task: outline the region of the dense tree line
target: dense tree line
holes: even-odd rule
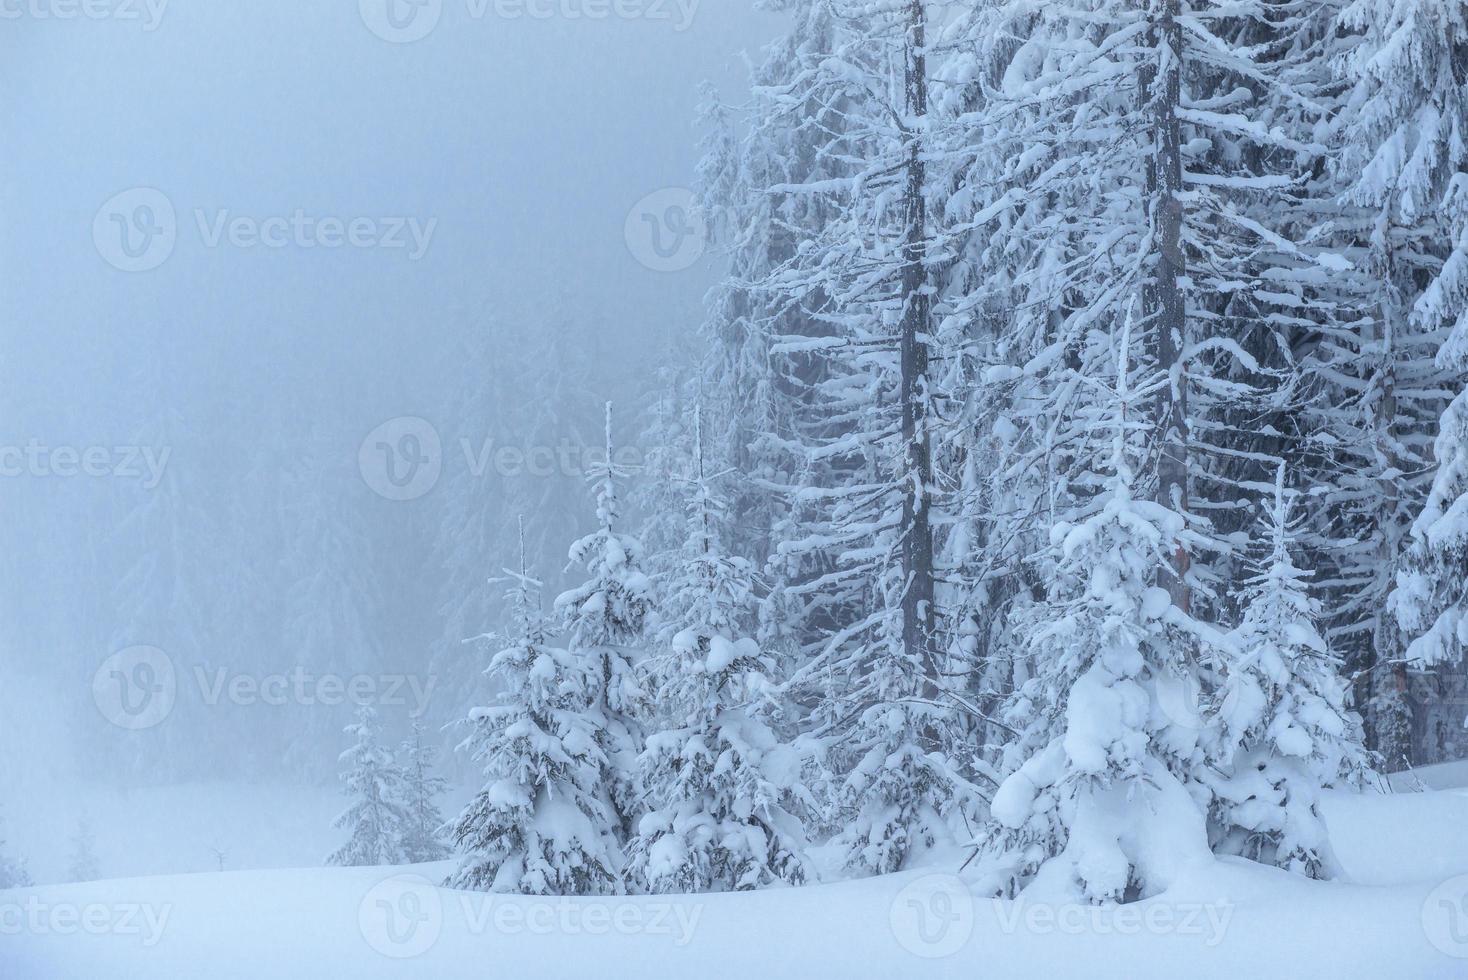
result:
[[[730,106],[709,92],[707,155],[699,171],[708,228],[728,259],[693,362],[666,371],[646,439],[665,457],[644,547],[620,525],[611,470],[599,482],[599,531],[572,550],[589,579],[557,600],[565,646],[552,646],[520,581],[518,643],[495,658],[505,706],[475,716],[491,781],[457,827],[464,884],[533,892],[745,888],[811,879],[813,861],[856,874],[897,870],[930,848],[969,843],[996,893],[1034,886],[1097,902],[1155,893],[1192,856],[1235,853],[1321,878],[1337,870],[1315,803],[1322,788],[1360,783],[1422,754],[1415,679],[1461,674],[1468,564],[1468,6],[1458,1],[1076,0],[950,4],[920,0],[776,0],[792,26],[755,67],[749,102]],[[681,538],[669,523],[667,502],[681,498],[689,523]]]

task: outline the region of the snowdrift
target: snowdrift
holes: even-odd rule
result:
[[[978,899],[948,868],[931,868],[866,880],[754,893],[695,896],[541,900],[463,892],[437,887],[450,865],[193,874],[31,888],[0,893],[0,976],[21,980],[207,977],[215,978],[540,977],[1000,977],[1468,977],[1468,790],[1388,795],[1332,794],[1326,814],[1351,880],[1321,884],[1237,860],[1200,863],[1155,899],[1114,909]]]

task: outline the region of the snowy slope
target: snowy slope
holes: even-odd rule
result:
[[[1420,767],[1391,774],[1388,778],[1394,788],[1404,791],[1412,791],[1421,786],[1431,789],[1439,790],[1468,787],[1468,759]]]
[[[225,870],[300,867],[318,863],[341,842],[330,822],[348,805],[339,787],[283,783],[212,782],[138,788],[125,791],[81,781],[29,780],[5,785],[27,804],[23,812],[8,807],[5,836],[16,853],[26,855],[32,879],[41,883],[66,881],[77,812],[90,814],[101,873],[109,878],[214,871],[222,857]]]
[[[323,869],[183,875],[0,892],[0,975],[7,978],[218,978],[531,977],[1118,977],[1468,977],[1468,931],[1468,841],[1444,825],[1468,826],[1468,794],[1449,792],[1361,798],[1336,795],[1327,812],[1353,883],[1321,884],[1237,860],[1199,865],[1163,896],[1119,910],[1058,909],[973,898],[945,871],[916,872],[823,886],[731,895],[554,900],[494,897],[433,887],[448,865],[407,869]]]

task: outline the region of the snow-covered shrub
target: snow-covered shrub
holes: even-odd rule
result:
[[[380,745],[380,726],[375,709],[366,704],[359,706],[356,722],[343,730],[356,741],[339,758],[346,768],[341,777],[351,804],[335,821],[333,826],[349,831],[349,840],[327,858],[327,864],[349,866],[374,866],[400,863],[403,859],[402,846],[408,815],[402,804],[403,777],[389,750]]]
[[[794,750],[782,744],[763,716],[775,665],[743,631],[753,611],[752,571],[747,561],[721,554],[718,527],[726,511],[704,475],[701,436],[696,451],[696,481],[689,511],[687,543],[663,590],[667,598],[660,652],[650,662],[651,688],[666,727],[648,736],[637,766],[638,798],[645,807],[629,845],[629,884],[653,892],[698,892],[753,889],[777,882],[802,883],[813,876],[805,855],[806,835],[800,812],[814,802],[799,781],[800,763]]]
[[[1339,872],[1319,808],[1320,790],[1360,776],[1367,765],[1358,718],[1346,709],[1347,684],[1340,672],[1340,664],[1317,629],[1318,604],[1308,590],[1309,573],[1295,566],[1291,553],[1293,522],[1281,465],[1272,506],[1266,510],[1267,551],[1244,591],[1244,617],[1228,649],[1219,715],[1209,727],[1220,741],[1217,767],[1201,771],[1215,794],[1212,810],[1214,851],[1248,857],[1315,877],[1331,877]]]
[[[461,747],[485,768],[486,784],[451,825],[450,835],[461,862],[447,883],[461,888],[539,895],[609,894],[617,890],[619,867],[618,841],[601,779],[607,764],[589,709],[587,666],[548,642],[539,607],[538,584],[522,571],[511,594],[515,642],[493,656],[486,673],[501,687],[500,705],[475,709],[468,720],[473,729]]]
[[[641,568],[642,548],[636,539],[617,531],[620,511],[615,480],[624,473],[614,464],[610,403],[606,408],[606,460],[591,475],[597,486],[598,529],[572,544],[569,560],[586,568],[587,580],[557,597],[554,604],[561,617],[568,650],[585,680],[589,720],[603,760],[601,779],[609,795],[621,841],[632,831],[630,814],[636,805],[632,777],[642,736],[640,718],[645,709],[645,698],[636,667],[651,608],[651,582]]]
[[[401,844],[404,858],[408,863],[423,863],[441,860],[449,855],[450,850],[442,839],[443,818],[436,801],[447,789],[447,781],[434,773],[437,749],[424,739],[426,728],[416,721],[412,726],[411,737],[403,742],[400,749],[402,778],[402,802],[406,817]]]

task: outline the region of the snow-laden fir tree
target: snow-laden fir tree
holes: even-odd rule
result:
[[[1397,587],[1391,598],[1397,622],[1410,640],[1404,656],[1417,667],[1462,664],[1468,652],[1468,382],[1443,414],[1435,445],[1436,479],[1412,528],[1413,544],[1397,577]],[[1377,749],[1387,770],[1401,769],[1411,760],[1412,711],[1398,673],[1393,675],[1391,684],[1375,697]],[[1468,378],[1468,323],[1462,325],[1456,347],[1445,348],[1445,362],[1456,365],[1459,374]],[[1468,265],[1468,246],[1459,253]],[[1460,723],[1468,726],[1468,718],[1460,718]]]
[[[771,275],[819,238],[838,210],[826,196],[805,191],[848,178],[859,163],[843,146],[849,117],[846,107],[823,93],[819,67],[845,43],[859,22],[843,17],[828,0],[771,0],[765,5],[788,14],[789,32],[765,48],[762,61],[751,69],[751,99],[738,115],[706,87],[703,115],[710,129],[695,180],[711,241],[729,257],[729,275],[713,289],[702,330],[710,349],[704,361],[706,457],[719,468],[734,467],[743,477],[729,489],[734,551],[761,565],[778,559],[784,584],[794,587],[825,572],[819,554],[774,555],[780,541],[801,541],[816,508],[794,498],[801,487],[831,486],[843,460],[811,457],[803,447],[828,437],[844,423],[817,409],[818,388],[830,370],[820,346],[839,334],[804,287],[784,288]],[[830,621],[836,600],[793,600],[777,590],[771,631],[787,633],[799,645],[813,640]],[[805,338],[805,345],[783,343],[793,337]]]
[[[402,803],[403,776],[390,751],[380,744],[381,729],[376,710],[365,703],[358,708],[356,722],[343,729],[355,742],[339,757],[345,768],[341,777],[351,803],[332,825],[349,833],[349,840],[327,858],[327,864],[342,866],[372,866],[396,864],[404,860],[402,843],[407,829],[408,814]]]
[[[1391,600],[1398,622],[1410,640],[1405,655],[1420,666],[1460,662],[1468,651],[1468,7],[1454,0],[1417,0],[1392,4],[1379,0],[1356,0],[1342,15],[1343,22],[1361,31],[1360,47],[1352,52],[1352,63],[1361,73],[1363,127],[1377,149],[1367,176],[1370,190],[1402,200],[1401,210],[1419,229],[1416,268],[1426,287],[1411,296],[1411,322],[1421,331],[1438,331],[1443,340],[1436,358],[1447,388],[1455,396],[1443,413],[1434,446],[1435,478],[1412,527],[1413,544]]]
[[[1393,597],[1398,619],[1413,640],[1407,651],[1408,656],[1426,666],[1460,661],[1468,649],[1468,386],[1443,415],[1435,453],[1438,468],[1433,488],[1412,530],[1416,541],[1410,569],[1398,575],[1398,591]]]
[[[1359,719],[1347,710],[1347,686],[1339,662],[1316,627],[1320,609],[1309,588],[1310,573],[1297,567],[1291,554],[1293,535],[1301,521],[1292,516],[1292,493],[1285,488],[1285,469],[1280,465],[1272,503],[1264,509],[1265,553],[1244,588],[1244,619],[1235,632],[1223,666],[1222,699],[1216,723],[1209,728],[1220,741],[1216,766],[1202,772],[1214,792],[1211,833],[1215,852],[1242,856],[1317,878],[1334,877],[1340,872],[1319,807],[1321,790],[1345,781],[1357,781],[1366,768],[1366,754],[1360,743]]]
[[[440,629],[431,646],[430,667],[447,695],[461,699],[452,704],[456,714],[482,702],[487,693],[480,690],[481,668],[467,640],[494,619],[495,591],[482,576],[495,554],[507,554],[514,543],[504,535],[506,486],[491,464],[490,450],[518,434],[507,414],[517,401],[505,393],[506,380],[518,376],[502,364],[501,353],[521,346],[507,338],[507,332],[496,320],[471,324],[465,316],[458,319],[467,336],[447,352],[439,369],[446,389],[442,433],[446,464],[431,501],[439,521],[433,532],[430,568],[439,569],[436,619]],[[457,449],[465,446],[473,462]]]
[[[692,893],[753,889],[779,882],[799,884],[812,878],[802,813],[817,804],[800,782],[801,761],[795,749],[782,743],[766,720],[776,665],[746,633],[754,612],[753,571],[747,560],[725,554],[721,543],[728,507],[713,485],[718,476],[706,473],[700,423],[695,415],[693,477],[688,486],[686,543],[661,592],[666,597],[657,644],[660,651],[649,660],[649,687],[665,727],[648,735],[637,769],[638,799],[645,808],[629,843],[628,886],[654,893]]]
[[[984,721],[993,692],[1026,682],[1030,671],[1004,624],[1016,611],[1043,597],[1051,577],[1041,549],[1053,522],[1072,517],[1101,489],[1083,431],[1089,350],[1135,307],[1135,337],[1170,383],[1151,391],[1152,404],[1138,405],[1155,425],[1154,452],[1138,470],[1134,496],[1156,500],[1211,543],[1205,552],[1179,541],[1159,584],[1187,614],[1210,621],[1228,619],[1226,534],[1238,534],[1246,503],[1238,489],[1269,478],[1268,462],[1291,419],[1262,424],[1273,388],[1289,377],[1292,334],[1311,330],[1297,295],[1346,265],[1337,255],[1296,245],[1287,194],[1314,165],[1308,131],[1274,122],[1297,96],[1280,77],[1280,63],[1293,63],[1269,38],[1291,38],[1307,14],[1298,7],[1259,2],[1058,0],[1037,5],[1021,0],[982,5],[948,20],[929,160],[942,217],[935,236],[946,261],[934,273],[938,373],[931,382],[944,419],[962,419],[962,432],[939,426],[935,468],[945,509],[936,599],[948,622],[949,649],[970,684],[968,714]]]
[[[71,839],[71,852],[69,857],[68,880],[72,882],[85,882],[98,880],[101,876],[99,863],[95,853],[95,837],[91,828],[90,818],[84,813],[78,817],[75,831]]]
[[[655,584],[675,567],[681,554],[685,522],[683,516],[683,482],[687,479],[692,453],[689,445],[691,436],[686,427],[686,401],[695,388],[687,374],[690,369],[674,355],[657,368],[657,386],[642,414],[644,419],[638,443],[646,447],[637,484],[632,494],[633,510],[640,521],[638,539],[644,548],[646,573]]]
[[[1184,863],[1209,858],[1205,818],[1208,792],[1194,781],[1208,758],[1197,693],[1207,689],[1205,657],[1215,657],[1223,638],[1175,604],[1163,586],[1178,542],[1189,539],[1181,516],[1171,509],[1136,496],[1137,466],[1156,450],[1145,438],[1156,423],[1138,408],[1152,403],[1168,376],[1148,363],[1134,386],[1127,367],[1129,331],[1123,328],[1115,391],[1103,392],[1088,435],[1110,445],[1109,460],[1099,464],[1106,485],[1072,521],[1059,521],[1051,530],[1048,562],[1053,569],[1047,599],[1021,612],[1014,622],[1030,665],[1030,677],[1012,697],[1003,717],[1017,734],[1006,750],[1006,776],[991,800],[991,823],[981,845],[997,872],[996,889],[1011,894],[1021,889],[1057,901],[1111,902],[1152,895],[1167,887]]]
[[[1468,287],[1462,220],[1468,163],[1468,15],[1458,0],[1350,0],[1339,5],[1319,5],[1335,14],[1321,45],[1329,57],[1328,88],[1310,97],[1334,106],[1319,132],[1331,151],[1322,158],[1326,180],[1304,196],[1331,239],[1344,240],[1353,271],[1327,281],[1303,309],[1319,342],[1302,365],[1315,380],[1303,412],[1308,449],[1301,458],[1325,463],[1311,481],[1318,484],[1316,563],[1328,605],[1326,636],[1357,678],[1356,697],[1367,711],[1368,735],[1392,768],[1398,767],[1411,725],[1403,654],[1414,633],[1386,612],[1395,604],[1387,601],[1398,575],[1419,562],[1405,554],[1417,539],[1410,531],[1433,482],[1433,426],[1459,384],[1450,365],[1435,357],[1463,310]]]
[[[279,563],[286,584],[276,613],[283,618],[286,641],[281,645],[293,662],[310,666],[314,670],[346,677],[379,669],[384,662],[382,609],[386,606],[374,570],[373,539],[364,526],[365,512],[336,499],[340,487],[355,470],[355,464],[342,449],[349,444],[322,421],[326,413],[317,401],[300,409],[308,421],[303,447],[285,475],[281,495],[281,518],[287,527],[286,550]],[[315,775],[321,766],[314,748],[327,742],[352,717],[348,709],[317,705],[304,714],[300,735],[289,743],[284,754],[290,767]]]
[[[237,641],[215,643],[232,632],[214,618],[221,600],[234,594],[234,584],[221,582],[218,515],[202,504],[209,497],[198,468],[171,465],[156,488],[136,488],[135,506],[115,521],[106,534],[116,554],[124,556],[125,565],[112,568],[110,635],[105,638],[112,651],[143,643],[178,654],[188,650],[206,672],[230,662],[228,649]],[[191,734],[212,726],[228,709],[223,703],[204,712],[204,702],[180,697],[169,714],[174,724],[161,726],[144,742],[140,732],[112,733],[99,747],[99,756],[113,760],[108,768],[113,775],[131,769],[139,778],[162,779],[214,770],[217,760],[209,760],[203,741]],[[158,341],[136,373],[127,405],[139,407],[139,424],[126,434],[126,445],[170,447],[181,455],[201,451],[208,439],[180,408],[188,378],[178,368],[176,346]],[[124,483],[118,495],[131,496],[132,487]]]
[[[447,780],[435,774],[436,747],[425,739],[426,726],[419,722],[413,722],[411,736],[401,744],[402,799],[405,819],[401,843],[404,860],[409,863],[421,863],[441,860],[451,853],[442,836],[443,819],[436,800],[447,790]]]
[[[602,782],[608,793],[621,841],[630,833],[635,797],[632,775],[641,746],[641,717],[645,699],[636,667],[652,607],[650,580],[642,569],[642,547],[634,537],[621,533],[617,482],[628,474],[616,462],[612,432],[612,405],[605,407],[605,458],[596,463],[588,477],[596,484],[598,529],[571,545],[569,560],[585,568],[588,579],[558,596],[554,604],[562,620],[567,648],[587,680],[588,712],[602,756]]]
[[[593,686],[586,664],[549,643],[540,604],[540,584],[527,573],[522,542],[522,565],[508,594],[512,620],[512,644],[494,655],[485,673],[500,691],[500,705],[475,709],[467,720],[472,730],[461,747],[483,768],[487,782],[452,824],[449,833],[461,862],[447,883],[460,888],[537,895],[604,895],[617,890],[620,870],[619,844],[612,809],[601,782],[608,766],[589,701]]]
[[[766,193],[820,219],[769,266],[750,290],[750,307],[781,312],[764,319],[768,355],[803,370],[792,376],[802,401],[787,434],[770,433],[761,441],[790,455],[780,512],[761,636],[793,645],[803,656],[789,683],[813,708],[814,730],[828,748],[823,783],[833,797],[829,824],[845,828],[844,859],[859,873],[889,872],[950,834],[947,823],[969,791],[958,760],[973,754],[955,743],[954,705],[945,693],[935,551],[944,521],[940,500],[945,485],[933,468],[940,394],[933,386],[939,312],[933,307],[935,266],[942,264],[942,212],[927,174],[930,158],[928,3],[917,0],[860,8],[818,0],[800,5],[787,59],[800,69],[767,90],[774,125],[810,138],[814,149],[787,161]]]

